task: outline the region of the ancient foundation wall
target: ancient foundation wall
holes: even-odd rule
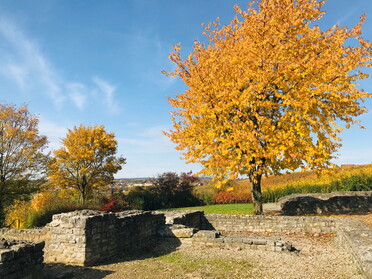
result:
[[[126,215],[122,213],[116,214],[117,220],[117,239],[116,244],[118,244],[119,254],[122,255],[130,254],[130,253],[146,249],[153,246],[157,236],[157,232],[160,227],[164,225],[165,221],[165,218],[163,214],[156,214],[149,212],[144,212],[146,213]]]
[[[103,213],[98,211],[82,210],[53,216],[53,221],[44,228],[40,229],[0,229],[0,238],[37,241],[45,241],[45,261],[87,266],[96,264],[111,258],[135,253],[144,248],[150,247],[156,239],[158,228],[165,224],[165,217],[161,214],[154,214],[150,212],[136,211],[126,211],[118,213]]]
[[[85,210],[68,213],[53,216],[53,221],[49,224],[51,233],[50,241],[46,242],[45,257],[46,261],[88,266],[93,265],[111,258],[135,253],[144,248],[151,246],[156,239],[156,233],[159,226],[163,225],[165,221],[164,215],[147,212],[130,211],[117,213],[105,213]]]
[[[372,191],[357,191],[355,192],[340,192],[326,193],[304,194],[295,194],[284,197],[279,200],[283,214],[286,215],[295,215],[318,214],[336,214],[365,213],[372,212]]]
[[[35,243],[31,243],[19,242],[12,241],[8,247],[0,249],[0,278],[13,279],[28,278],[32,279],[41,278],[41,273],[43,266],[43,252],[44,242]]]
[[[187,210],[183,211],[166,211],[158,212],[165,215],[166,219],[166,224],[181,224],[191,228],[201,228],[204,218],[204,212],[202,211]]]
[[[210,214],[209,214],[206,214],[202,225],[202,229],[214,229],[219,231],[240,232],[250,231],[253,232],[312,232],[316,233],[335,232],[337,228],[336,219],[334,218],[310,217],[284,216],[263,216],[241,215]]]
[[[48,241],[50,238],[50,232],[49,227],[42,227],[44,228],[26,229],[18,229],[0,228],[0,238],[4,238],[8,240],[15,240],[28,241],[35,242]]]

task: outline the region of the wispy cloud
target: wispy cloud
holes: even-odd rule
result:
[[[49,142],[48,146],[49,151],[52,151],[60,148],[61,146],[61,141],[66,135],[67,131],[67,127],[61,126],[61,125],[49,120],[46,118],[42,116],[40,116],[39,121],[39,130],[40,134],[47,136]]]
[[[22,92],[37,94],[44,94],[59,108],[69,103],[73,103],[80,111],[87,107],[88,101],[101,101],[103,96],[104,101],[103,103],[109,111],[115,113],[119,111],[118,106],[114,99],[114,95],[117,88],[105,80],[101,77],[94,77],[91,84],[67,80],[63,77],[43,53],[38,43],[25,34],[16,24],[4,17],[0,22],[0,51],[2,55],[2,60],[0,60],[0,74],[16,84]],[[100,93],[98,99],[92,98],[97,92]]]
[[[180,152],[175,149],[175,145],[171,142],[169,138],[163,135],[162,131],[170,129],[165,125],[158,125],[156,126],[148,127],[141,132],[125,138],[119,138],[120,154],[123,154],[127,159],[127,163],[123,168],[116,176],[117,178],[122,177],[154,177],[164,172],[170,171],[178,173],[191,170],[195,173],[201,170],[201,166],[197,164],[186,164],[185,160],[180,160]]]
[[[76,106],[81,110],[84,108],[86,103],[87,103],[88,94],[87,90],[88,91],[85,85],[80,83],[70,83],[66,85],[69,93],[69,96]]]
[[[357,10],[358,10],[356,6],[351,7],[348,11],[349,12],[344,13],[344,15],[340,18],[337,20],[337,24],[340,25],[341,25],[345,22],[349,20],[352,16],[356,14]],[[359,16],[356,16],[356,20],[358,17]]]
[[[151,153],[163,154],[169,152],[174,152],[175,145],[170,141],[170,139],[161,132],[169,129],[161,124],[157,126],[149,127],[142,132],[137,134],[131,138],[123,138],[119,139],[119,143],[123,146],[123,150],[124,149],[130,150],[138,154],[147,154]]]
[[[108,82],[99,77],[95,77],[94,76],[93,81],[99,89],[98,93],[103,95],[105,103],[110,112],[114,113],[118,113],[119,112],[119,108],[118,107],[114,101],[114,94],[116,90],[116,87],[112,85]]]
[[[15,81],[21,89],[25,89],[25,84],[29,87],[41,86],[45,89],[45,93],[52,99],[55,104],[59,106],[64,103],[65,99],[61,89],[61,81],[58,75],[50,64],[41,52],[37,43],[26,37],[26,36],[16,25],[9,21],[0,20],[0,35],[4,38],[8,45],[5,57],[6,57],[0,65],[2,74]]]

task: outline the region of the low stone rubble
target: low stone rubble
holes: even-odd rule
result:
[[[0,278],[13,279],[23,279],[30,278],[34,279],[38,278],[42,278],[43,260],[44,260],[43,255],[44,242],[35,243],[24,241],[20,241],[0,239]]]
[[[289,243],[283,242],[280,238],[258,237],[250,237],[235,235],[226,236],[215,230],[204,230],[202,226],[203,224],[200,214],[201,212],[196,212],[185,211],[181,212],[167,212],[166,215],[167,219],[166,220],[167,224],[158,230],[158,235],[161,237],[174,237],[179,238],[184,241],[189,238],[192,243],[204,244],[204,245],[230,248],[243,249],[265,250],[270,251],[295,251],[296,249]],[[184,224],[192,224],[199,227],[189,227]],[[195,222],[197,218],[202,221]]]
[[[186,238],[191,238],[197,231],[198,230],[194,228],[186,227],[185,225],[181,225],[177,224],[179,225],[166,225],[158,229],[158,236],[163,237],[167,237]]]
[[[229,236],[224,236],[219,233],[215,231],[205,231],[201,230],[195,234],[192,238],[192,243],[202,243],[209,246],[214,246],[241,249],[265,250],[267,251],[288,252],[297,251],[290,243],[282,241],[280,238],[262,237],[250,237],[233,235]]]

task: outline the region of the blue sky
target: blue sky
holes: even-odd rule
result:
[[[58,148],[68,129],[80,124],[89,125],[104,125],[108,131],[115,133],[119,143],[119,153],[127,158],[127,163],[115,177],[152,177],[165,171],[199,171],[201,166],[185,164],[171,142],[161,131],[171,129],[170,107],[165,97],[184,92],[185,87],[180,79],[162,76],[161,70],[171,70],[173,66],[168,58],[174,44],[181,42],[184,55],[189,53],[195,39],[203,39],[201,23],[209,23],[219,16],[224,24],[234,17],[233,5],[238,4],[243,8],[247,8],[247,1],[209,0],[115,0],[102,1],[96,0],[40,0],[36,1],[18,0],[6,1],[0,0],[0,102],[28,105],[30,112],[39,115],[41,133],[48,136],[51,150]],[[364,37],[372,42],[372,8],[369,0],[328,0],[323,9],[328,12],[318,24],[325,29],[335,24],[354,26],[364,12],[368,16],[364,26]],[[342,133],[343,145],[336,163],[343,164],[350,163],[359,164],[372,162],[372,112],[360,117],[366,130],[355,127]],[[360,84],[367,91],[372,93],[372,77]],[[372,101],[368,100],[365,104],[372,111]]]

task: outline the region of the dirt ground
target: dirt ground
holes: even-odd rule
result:
[[[360,215],[341,215],[336,217],[340,217],[347,218],[352,218],[363,222],[369,226],[372,227],[372,213],[368,214]]]

